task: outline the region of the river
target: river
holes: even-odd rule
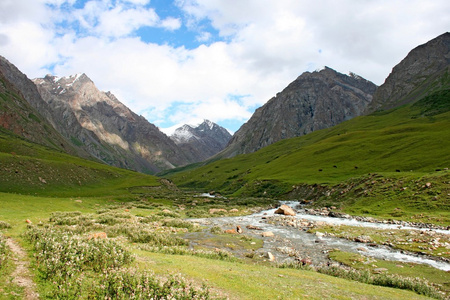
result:
[[[276,209],[270,209],[246,216],[234,217],[223,217],[199,219],[191,220],[208,227],[218,226],[224,229],[230,229],[234,228],[238,225],[242,227],[246,235],[256,236],[264,240],[263,247],[256,252],[262,255],[269,252],[275,256],[277,262],[281,263],[293,261],[294,258],[307,259],[312,261],[314,265],[320,265],[329,264],[328,252],[334,249],[349,252],[358,253],[366,257],[370,262],[370,258],[411,263],[426,264],[438,269],[446,271],[450,271],[450,263],[445,262],[428,256],[396,250],[387,246],[379,245],[370,246],[366,244],[351,241],[344,239],[313,234],[307,232],[298,228],[268,223]],[[326,216],[316,216],[310,215],[298,210],[295,218],[314,221],[319,221],[337,225],[342,224],[346,225],[367,227],[394,230],[398,230],[400,226],[393,224],[389,224],[355,221],[357,220],[330,217]],[[261,237],[261,232],[274,232],[274,237]],[[193,234],[186,237],[195,243],[195,240],[200,238],[200,235]],[[425,230],[420,228],[408,227],[401,227],[401,229],[414,230]],[[295,208],[299,202],[289,202],[285,204]],[[439,230],[441,233],[450,234],[450,230]],[[261,230],[252,230],[246,228],[249,227]],[[239,256],[243,253],[235,253]]]

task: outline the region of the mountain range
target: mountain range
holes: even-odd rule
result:
[[[225,130],[216,124],[202,127],[203,131],[194,140],[182,142],[179,146],[170,138],[143,117],[136,114],[119,101],[112,93],[99,91],[93,82],[84,73],[66,77],[58,77],[50,75],[31,81],[13,65],[0,56],[0,74],[3,79],[3,90],[10,89],[18,95],[14,102],[5,101],[0,112],[0,125],[32,141],[48,146],[53,146],[71,154],[100,161],[109,165],[152,174],[163,170],[201,161],[221,151],[230,137],[224,136]],[[219,134],[216,141],[214,133]]]
[[[0,91],[2,98],[0,109],[0,125],[5,129],[26,139],[70,154],[116,166],[150,174],[206,160],[211,157],[217,159],[255,152],[279,141],[305,135],[315,131],[330,128],[353,118],[415,102],[432,93],[448,88],[449,76],[449,48],[450,34],[446,33],[425,44],[415,48],[394,68],[384,84],[378,87],[373,83],[353,73],[344,75],[328,67],[312,72],[305,72],[264,105],[256,110],[252,117],[232,136],[223,128],[206,120],[198,126],[186,125],[178,128],[170,138],[143,117],[136,114],[119,101],[112,93],[99,91],[93,82],[84,73],[62,78],[50,75],[32,81],[4,58],[0,56]]]
[[[314,131],[331,127],[362,114],[370,103],[377,87],[374,83],[354,74],[345,75],[325,66],[322,70],[314,72],[305,72],[274,97],[261,107],[257,109],[248,122],[243,125],[234,135],[230,142],[220,156],[229,157],[245,153],[251,153],[278,141],[308,134]]]
[[[448,185],[450,161],[450,58],[450,34],[446,33],[414,49],[394,68],[384,84],[377,88],[371,101],[362,101],[367,105],[359,107],[363,111],[372,111],[333,126],[317,130],[295,138],[286,138],[267,146],[261,144],[262,136],[274,127],[268,118],[271,108],[274,115],[280,114],[281,106],[291,103],[288,88],[261,108],[235,135],[227,147],[217,157],[246,151],[245,145],[261,145],[261,149],[226,159],[211,159],[202,165],[166,174],[180,187],[206,191],[211,190],[232,196],[287,197],[294,199],[307,199],[314,196],[314,200],[321,198],[325,206],[334,205],[343,199],[352,205],[357,201],[358,209],[373,205],[374,211],[379,211],[383,205],[390,208],[391,212],[405,205],[414,210],[429,209],[448,210],[448,206],[434,206],[434,203],[449,203],[450,190]],[[439,193],[425,193],[423,180],[438,182],[442,189]],[[298,81],[303,84],[303,77],[321,77],[323,73],[335,73],[330,68],[300,76]],[[381,177],[379,190],[375,193],[371,188]],[[239,132],[252,132],[257,133],[244,135]],[[246,137],[237,141],[239,135]],[[259,123],[264,125],[260,127],[253,125]],[[250,131],[246,127],[254,126]],[[277,123],[284,125],[284,120]],[[299,125],[295,121],[292,126]],[[365,82],[370,88],[371,83]]]

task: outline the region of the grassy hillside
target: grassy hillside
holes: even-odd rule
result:
[[[5,130],[0,129],[0,192],[16,193],[46,196],[63,197],[110,195],[127,194],[130,187],[141,186],[159,186],[160,184],[156,177],[113,167],[69,155],[59,151],[29,142]]]
[[[444,90],[422,99],[414,104],[353,119],[332,128],[314,132],[306,136],[282,141],[254,153],[214,162],[199,168],[169,175],[178,186],[206,190],[213,190],[232,195],[279,196],[292,191],[296,186],[304,184],[332,186],[373,173],[379,174],[394,181],[419,179],[428,174],[433,174],[450,166],[450,90]],[[448,195],[442,193],[441,201],[448,201]],[[444,170],[441,175],[449,176]],[[442,178],[441,182],[447,182]]]
[[[172,190],[155,177],[112,167],[75,157],[27,141],[2,129],[0,136],[0,296],[25,298],[26,292],[13,282],[15,263],[21,260],[31,262],[30,272],[42,299],[128,298],[130,294],[155,293],[177,295],[179,299],[203,299],[228,297],[232,299],[297,299],[301,298],[322,299],[406,299],[426,299],[414,292],[365,284],[350,280],[325,275],[347,277],[345,269],[340,274],[324,273],[292,268],[278,268],[262,257],[250,255],[245,258],[237,258],[225,250],[197,244],[193,249],[188,245],[185,234],[198,234],[203,228],[182,219],[186,217],[210,216],[209,208],[235,208],[238,214],[251,213],[253,199],[204,199]],[[210,166],[207,175],[225,176],[230,184],[223,186],[228,190],[243,194],[254,192],[261,195],[267,190],[274,194],[292,189],[291,182],[278,172],[262,179],[254,175],[264,170],[259,164],[275,166],[274,162],[295,155],[294,149],[286,146],[285,141],[263,151],[261,156],[238,157],[239,161],[229,160],[216,162]],[[413,286],[407,288],[420,294],[439,297],[436,291],[427,284],[390,275],[369,274],[373,280],[388,280],[380,285],[402,288],[405,282]],[[238,235],[227,236],[217,232],[217,240],[228,242],[229,247],[258,248],[262,243],[261,239]],[[294,141],[306,148],[336,135],[331,131],[324,131]],[[5,240],[17,240],[29,255],[19,259],[5,249]],[[323,182],[335,182],[346,177],[343,173],[336,177],[324,176]],[[106,239],[90,239],[100,231],[107,237]],[[439,119],[442,113],[432,113],[427,118]],[[356,280],[368,283],[364,272]],[[202,289],[205,284],[211,291]],[[360,169],[349,168],[355,173]],[[327,174],[324,169],[319,174]],[[247,183],[242,190],[240,185]],[[414,109],[420,115],[419,109]]]

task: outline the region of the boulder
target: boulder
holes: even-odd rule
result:
[[[267,252],[267,257],[269,261],[274,261],[275,259],[274,255],[270,252]]]
[[[246,228],[252,230],[261,230],[263,229],[257,226],[251,225],[247,225]]]
[[[262,235],[264,237],[273,237],[274,235],[274,233],[270,231],[268,232],[263,232]]]
[[[105,239],[107,238],[107,234],[104,232],[97,232],[99,233],[94,233],[90,234],[88,238],[89,240],[94,239]]]
[[[282,204],[274,213],[276,214],[280,214],[284,215],[295,216],[296,214],[295,212],[290,206]]]
[[[210,212],[208,213],[213,214],[221,212],[225,212],[226,214],[227,210],[225,209],[221,209],[213,208],[208,211]]]
[[[326,235],[324,233],[320,232],[316,232],[315,235],[320,238],[324,237]]]
[[[385,272],[389,270],[385,268],[375,268],[373,271],[374,274],[380,274]]]
[[[355,242],[364,243],[369,243],[373,242],[370,236],[369,236],[361,235],[363,236],[359,236],[355,238],[354,239]]]

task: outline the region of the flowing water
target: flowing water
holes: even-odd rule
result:
[[[412,263],[426,264],[441,270],[450,271],[450,263],[434,259],[427,256],[396,250],[386,246],[378,245],[372,246],[343,239],[333,237],[319,236],[294,227],[278,225],[268,223],[268,219],[274,215],[275,209],[270,209],[246,216],[234,217],[225,217],[201,219],[194,219],[193,221],[209,227],[216,226],[226,229],[236,228],[237,224],[244,229],[246,235],[257,236],[264,240],[263,248],[256,251],[261,254],[271,252],[276,258],[277,262],[286,262],[293,261],[294,258],[307,259],[311,260],[315,265],[319,265],[330,264],[327,253],[334,249],[338,249],[342,251],[358,253],[369,258]],[[348,219],[308,215],[299,210],[295,218],[308,220],[325,222],[331,224],[340,224],[385,229],[397,230],[400,226],[393,224],[388,224],[365,222]],[[192,234],[185,237],[195,243],[196,239],[201,239],[200,235]],[[270,231],[274,233],[274,237],[261,237],[261,233]],[[416,230],[424,230],[419,228],[409,227],[401,227],[401,229]],[[291,202],[286,204],[292,207],[296,207],[299,203]],[[245,228],[250,225],[261,230],[250,230]],[[439,232],[446,234],[450,234],[450,230],[439,230]],[[241,255],[244,253],[235,253]]]

